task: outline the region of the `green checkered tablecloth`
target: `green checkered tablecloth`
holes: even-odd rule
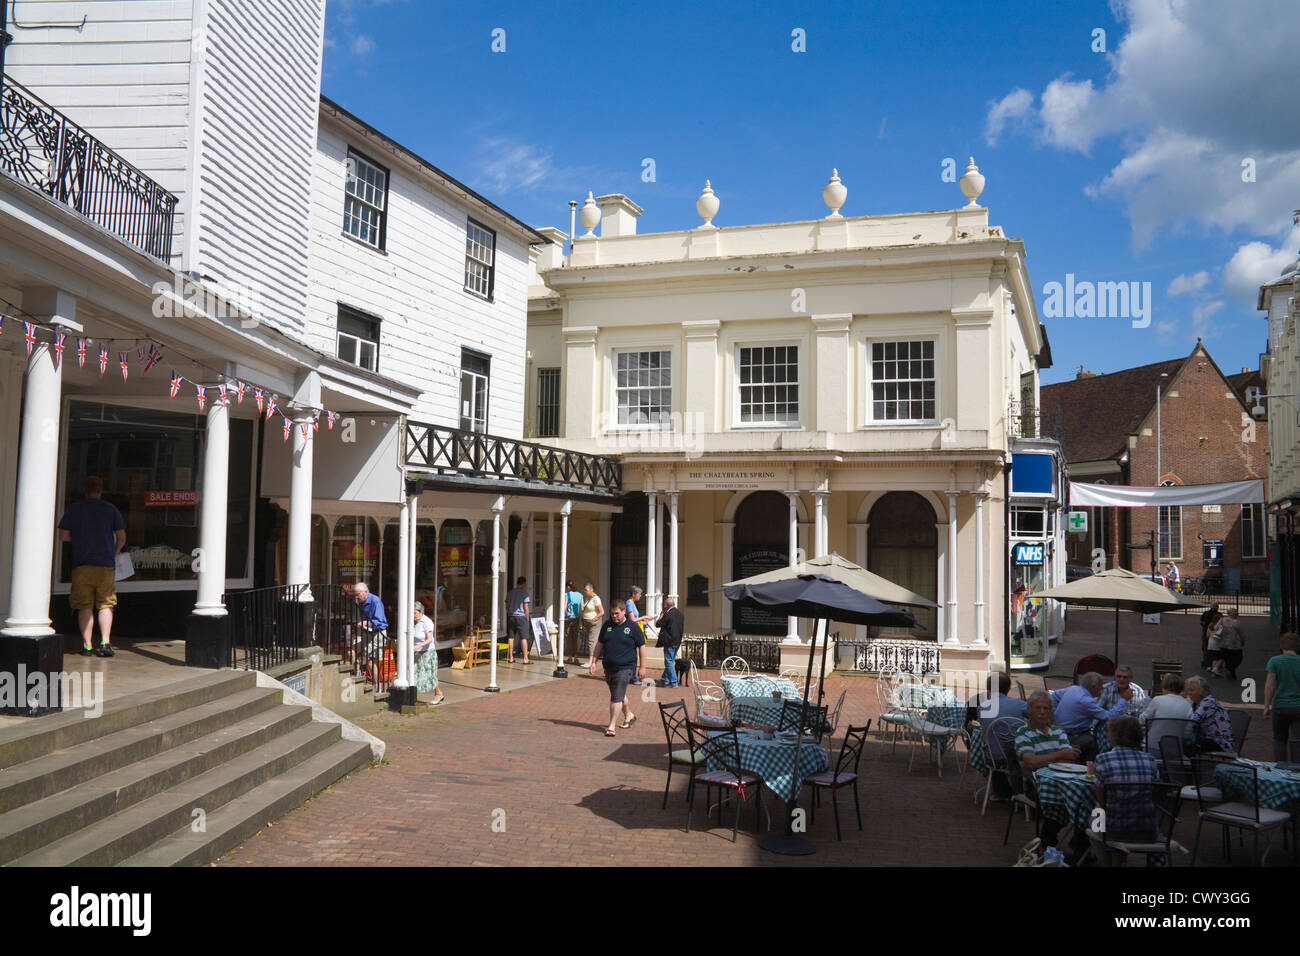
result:
[[[1215,770],[1214,781],[1229,800],[1251,802],[1251,792],[1253,777],[1247,766],[1254,764],[1258,771],[1259,804],[1264,807],[1279,809],[1294,801],[1300,801],[1300,773],[1279,770],[1272,763],[1243,761],[1222,764]]]
[[[1045,815],[1062,822],[1072,822],[1075,826],[1085,830],[1090,827],[1092,810],[1096,807],[1095,781],[1087,778],[1082,774],[1060,773],[1045,767],[1035,772],[1034,776],[1040,808]]]
[[[797,697],[777,700],[770,697],[751,696],[753,697],[734,697],[730,703],[730,713],[733,720],[762,726],[778,726],[785,699],[801,700]]]
[[[741,769],[761,775],[765,785],[783,801],[788,803],[798,796],[804,781],[810,775],[829,769],[829,758],[814,742],[804,741],[798,748],[798,766],[796,774],[796,746],[793,741],[781,739],[764,740],[758,732],[738,731]],[[710,759],[708,770],[723,769],[720,764]]]
[[[780,690],[785,697],[801,698],[802,688],[796,687],[795,683],[786,678],[763,675],[749,675],[745,676],[721,676],[721,684],[728,699],[751,697],[766,697],[770,699],[773,691]]]

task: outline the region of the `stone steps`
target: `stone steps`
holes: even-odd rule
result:
[[[286,693],[279,685],[258,687],[259,676],[250,672],[221,671],[105,704],[103,715],[88,720],[80,710],[51,715],[0,731],[0,864],[21,866],[202,864],[216,858],[286,811],[372,759],[370,743],[344,738],[342,725],[309,706],[282,703]]]

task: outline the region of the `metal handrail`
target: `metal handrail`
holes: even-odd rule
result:
[[[32,187],[72,209],[145,252],[167,263],[171,257],[177,197],[43,100],[7,76],[0,76],[0,172]]]
[[[589,493],[607,494],[613,496],[621,494],[621,463],[615,458],[565,450],[551,446],[425,423],[408,422],[406,430],[407,445],[405,459],[408,467],[433,470],[446,473],[566,486],[577,486]]]

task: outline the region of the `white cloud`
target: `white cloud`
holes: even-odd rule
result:
[[[359,34],[354,39],[351,45],[351,50],[354,55],[359,57],[363,57],[367,56],[375,50],[375,43],[373,39],[364,34]]]
[[[1228,232],[1240,229],[1275,236],[1280,215],[1294,208],[1295,183],[1300,182],[1300,129],[1295,122],[1294,85],[1285,79],[1294,74],[1295,49],[1300,45],[1300,18],[1295,18],[1293,0],[1244,0],[1228,10],[1215,3],[1190,3],[1185,0],[1112,0],[1112,9],[1126,31],[1105,61],[1109,70],[1096,81],[1063,75],[1046,84],[1034,125],[1042,143],[1087,154],[1100,139],[1116,139],[1124,157],[1100,181],[1086,188],[1089,195],[1122,201],[1132,224],[1134,247],[1141,251],[1164,228],[1180,229],[1195,224]],[[1018,89],[989,107],[985,135],[1001,133],[1013,104],[1023,106],[1025,98]],[[1243,181],[1243,161],[1253,160],[1254,181]]]
[[[1034,97],[1032,93],[1022,88],[1017,88],[998,101],[991,102],[985,126],[984,139],[989,146],[994,146],[1008,124],[1022,125],[1032,114]]]
[[[480,147],[480,158],[477,164],[479,178],[485,180],[494,191],[501,193],[533,186],[552,174],[553,166],[551,154],[537,146],[510,141],[502,138],[491,138],[483,141]]]
[[[1182,274],[1172,280],[1167,290],[1167,296],[1175,296],[1198,291],[1206,286],[1210,277],[1208,272],[1201,271],[1189,276]]]
[[[1224,300],[1213,298],[1202,302],[1193,309],[1191,319],[1192,335],[1202,338],[1208,338],[1212,337],[1210,319],[1224,307]]]
[[[1278,277],[1284,267],[1297,258],[1297,249],[1300,244],[1300,226],[1291,229],[1279,246],[1274,247],[1263,241],[1253,241],[1241,245],[1224,267],[1222,285],[1225,294],[1246,299],[1253,309],[1261,285]]]

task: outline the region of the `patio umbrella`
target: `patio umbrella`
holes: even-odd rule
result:
[[[1112,568],[1072,582],[1030,595],[1030,599],[1049,598],[1068,604],[1115,606],[1115,636],[1114,651],[1116,664],[1119,658],[1119,613],[1121,609],[1149,613],[1157,613],[1187,608],[1204,608],[1205,604],[1187,598],[1126,569]]]
[[[814,619],[799,731],[806,724],[811,675],[819,631],[823,621],[886,626],[916,627],[916,620],[910,612],[891,606],[866,589],[889,595],[896,602],[934,608],[934,603],[835,555],[830,555],[723,585],[724,596],[733,601],[749,599],[775,612]],[[810,840],[793,833],[789,821],[784,835],[766,837],[760,845],[775,852],[800,855],[814,852]],[[824,679],[825,649],[824,645],[820,672]],[[819,680],[819,705],[822,685]]]

